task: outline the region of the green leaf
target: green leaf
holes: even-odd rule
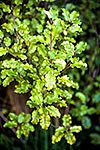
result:
[[[97,104],[98,103],[100,102],[100,93],[96,93],[93,97],[92,102]]]
[[[17,115],[13,113],[9,113],[9,116],[10,120],[16,120],[17,119]]]
[[[44,58],[47,56],[47,51],[44,45],[42,44],[41,43],[37,49],[39,54]]]
[[[7,51],[5,48],[1,47],[0,48],[0,56],[6,55]]]
[[[10,68],[14,69],[15,68],[22,63],[18,62],[20,61],[16,61],[14,60],[16,59],[12,58],[8,60],[4,60],[2,64],[4,68]]]
[[[83,116],[86,114],[87,114],[88,108],[88,106],[86,105],[81,105],[80,108],[80,115]]]
[[[65,20],[68,21],[70,21],[70,12],[66,9],[63,8],[62,11],[63,11],[62,15],[63,15]]]
[[[20,11],[20,7],[19,6],[15,6],[13,12],[13,13],[15,17],[19,17]]]
[[[72,3],[68,3],[66,6],[67,11],[68,10],[72,10],[76,8],[75,7]]]
[[[48,18],[52,19],[50,18],[54,19],[57,19],[58,14],[58,10],[56,9],[57,10],[53,9],[52,8],[51,6],[49,11],[44,10],[44,12],[48,17]]]
[[[0,3],[0,8],[4,9],[3,10],[3,12],[11,13],[9,12],[11,12],[10,7],[11,6],[4,4],[6,3],[1,2],[3,3]]]
[[[23,25],[24,24],[28,25],[26,26],[30,25],[30,20],[28,19],[24,19],[23,21]]]
[[[29,81],[25,80],[23,80],[23,81],[14,87],[16,88],[15,91],[17,93],[27,93],[28,92],[30,87],[31,87],[29,83]]]
[[[17,29],[20,35],[21,36],[25,38],[25,35],[26,37],[29,33],[29,29],[27,25],[25,24],[20,24]]]
[[[5,123],[4,126],[5,127],[13,128],[18,126],[17,125],[16,121],[9,121]]]
[[[96,133],[91,133],[90,135],[91,139],[91,143],[95,145],[99,145],[100,143],[100,134]]]
[[[42,128],[43,129],[47,130],[50,125],[50,116],[47,114],[42,114],[40,117],[40,124]]]
[[[91,115],[95,113],[96,113],[96,108],[92,107],[88,109],[87,112],[90,116]]]
[[[0,19],[3,18],[3,12],[0,8]]]
[[[17,138],[21,138],[22,132],[21,128],[19,126],[16,132]]]
[[[57,141],[58,143],[64,135],[65,128],[63,127],[58,127],[55,131],[55,133],[52,137],[52,142],[54,145]]]
[[[3,29],[5,29],[9,34],[9,31],[12,35],[14,32],[14,26],[13,22],[9,23],[6,23],[2,24]]]
[[[77,54],[81,54],[83,50],[84,51],[86,49],[87,45],[88,44],[82,41],[81,40],[78,44],[77,42],[76,48],[76,52]]]
[[[43,97],[41,93],[36,90],[38,89],[33,89],[32,92],[32,96],[30,98],[33,104],[36,105],[41,105],[43,101]]]
[[[36,50],[37,46],[35,45],[33,45],[35,44],[31,42],[28,48],[28,52],[29,54],[33,54]]]
[[[74,95],[77,97],[83,102],[81,103],[85,103],[86,101],[86,97],[82,92],[78,92]]]
[[[67,132],[64,136],[67,141],[67,143],[71,145],[75,143],[76,139],[72,132]]]
[[[88,65],[81,60],[78,59],[80,58],[74,58],[76,57],[72,58],[71,59],[71,63],[72,61],[71,67],[74,68],[74,67],[79,68],[86,68],[87,66]]]
[[[23,0],[13,0],[13,2],[17,5],[19,5],[23,3]]]
[[[43,90],[44,82],[43,84],[42,80],[38,79],[36,82],[36,86],[35,86],[39,93],[40,92]]]
[[[67,107],[66,101],[64,100],[60,100],[58,103],[59,106],[62,107]]]
[[[57,60],[53,61],[58,70],[60,71],[64,69],[66,65],[66,62],[62,59],[55,59]]]
[[[18,123],[20,123],[24,122],[24,120],[25,116],[23,115],[25,115],[22,111],[22,113],[18,115]]]
[[[4,33],[0,30],[0,38],[1,40],[4,36]]]
[[[32,126],[30,123],[24,123],[26,124],[22,124],[21,127],[22,134],[26,136],[27,137],[28,137],[30,132],[34,132],[35,128],[34,130],[33,124]]]
[[[62,119],[63,121],[63,126],[65,127],[70,126],[70,125],[72,122],[71,116],[69,114],[65,114]]]
[[[7,76],[5,80],[3,80],[3,86],[5,87],[11,83],[13,80],[14,82],[14,78],[10,76],[8,78]]]
[[[34,18],[32,18],[32,22],[30,23],[32,23],[32,27],[35,28],[37,28],[39,24],[38,20]]]
[[[77,19],[78,16],[79,18],[79,13],[77,11],[73,11],[70,15],[70,18],[73,23],[73,20]]]
[[[30,121],[34,124],[38,124],[39,120],[39,114],[38,110],[34,110],[32,113],[32,121]]]
[[[47,88],[47,90],[50,90],[56,87],[56,79],[52,70],[50,70],[45,76],[45,83],[46,81],[45,85]]]
[[[59,83],[66,84],[66,86],[76,88],[78,88],[78,84],[73,82],[74,81],[71,81],[67,75],[63,75],[65,76],[59,77],[58,78]]]
[[[27,56],[23,54],[17,54],[17,56],[23,60],[26,60],[27,58]]]
[[[74,24],[68,28],[68,31],[69,33],[77,36],[78,34],[78,32],[82,32],[82,27],[81,29],[80,25],[76,24]]]
[[[54,94],[50,92],[51,93],[47,92],[49,93],[46,92],[45,96],[44,103],[48,104],[52,104],[53,102],[57,102],[58,100],[58,96],[54,96]]]
[[[5,37],[4,39],[4,43],[7,47],[11,45],[11,39],[9,37]]]
[[[21,124],[21,127],[20,125],[22,132],[23,135],[28,136],[29,135],[30,127],[30,123],[26,123],[24,124],[25,123]]]
[[[58,109],[59,108],[57,108],[53,106],[48,106],[47,108],[49,115],[55,117],[59,117],[59,119],[61,115]]]
[[[24,123],[28,123],[31,119],[31,114],[25,114],[24,121]]]
[[[89,129],[92,125],[91,120],[89,117],[85,116],[82,118],[82,124],[85,129]]]
[[[75,126],[70,127],[70,132],[74,132],[79,133],[82,129],[82,127],[80,126],[73,125]]]

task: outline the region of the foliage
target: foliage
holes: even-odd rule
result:
[[[67,141],[67,144],[68,142],[71,146],[74,142],[75,143],[76,140],[74,134],[73,136],[73,132],[77,132],[76,133],[80,132],[81,128],[81,126],[74,126],[70,127],[72,122],[71,117],[68,113],[67,115],[64,115],[62,119],[63,121],[63,127],[60,127],[56,129],[55,133],[52,137],[52,143],[54,143],[60,141],[63,136],[64,136]]]
[[[83,22],[82,25],[84,31],[81,36],[78,37],[77,40],[81,39],[88,42],[88,51],[85,52],[80,55],[83,59],[83,60],[87,61],[88,67],[86,72],[80,70],[75,69],[69,70],[71,72],[68,72],[70,79],[74,80],[75,81],[79,83],[80,88],[72,98],[67,99],[68,103],[70,102],[72,106],[71,105],[71,110],[70,112],[73,117],[74,121],[81,121],[83,126],[83,130],[80,135],[79,133],[79,137],[77,140],[76,144],[70,147],[67,148],[70,149],[82,149],[84,145],[89,146],[89,149],[93,149],[93,146],[89,145],[89,140],[89,135],[92,139],[92,143],[96,145],[99,144],[99,135],[100,133],[98,129],[99,125],[100,125],[99,120],[100,109],[99,92],[100,83],[99,70],[100,61],[98,60],[100,59],[99,42],[100,38],[99,33],[100,29],[99,24],[100,24],[99,17],[99,10],[100,5],[98,0],[95,2],[94,0],[88,1],[84,0],[78,1],[73,0],[75,1],[71,1],[70,0],[71,4],[67,3],[66,8],[72,10],[73,10],[77,9],[81,15],[80,16],[81,21]],[[0,38],[4,38],[4,32],[0,32]],[[57,0],[56,4],[60,6],[62,5],[63,1],[58,2]],[[0,16],[2,19],[3,13],[0,9]],[[9,12],[8,8],[7,7],[4,11],[8,10],[7,12]],[[60,146],[59,144],[57,148],[54,149],[59,149],[59,145]],[[72,2],[75,4],[76,5],[72,5]],[[81,110],[84,113],[80,113]],[[89,121],[89,127],[87,126]],[[33,4],[35,2],[32,2],[32,6]],[[37,30],[35,26],[35,30]],[[90,112],[88,110],[89,108]],[[32,8],[31,11],[33,10]],[[38,26],[40,25],[39,23]],[[74,93],[74,88],[73,91]],[[83,105],[82,107],[80,106]]]
[[[53,1],[49,1],[52,5],[48,5],[47,8],[42,8],[39,1],[32,1],[30,0],[25,2],[17,0],[12,0],[14,1],[6,3],[2,2],[0,3],[0,7],[2,11],[1,18],[6,15],[5,20],[1,25],[0,30],[0,42],[1,40],[0,55],[1,59],[0,64],[1,68],[0,79],[1,84],[5,87],[9,85],[12,82],[16,82],[15,88],[15,92],[21,94],[30,92],[30,97],[27,101],[27,105],[32,109],[32,113],[25,115],[23,112],[17,116],[13,113],[9,114],[10,120],[3,126],[8,127],[13,127],[17,128],[16,134],[19,139],[23,133],[26,136],[28,136],[29,132],[34,130],[34,125],[39,123],[43,130],[44,129],[47,130],[51,124],[51,120],[53,117],[58,118],[63,118],[62,126],[57,128],[52,138],[53,143],[57,142],[64,136],[69,144],[73,144],[75,141],[75,137],[73,132],[77,132],[81,131],[81,126],[73,126],[71,123],[71,114],[61,114],[60,108],[64,107],[65,109],[70,104],[74,102],[71,99],[73,95],[73,88],[79,89],[78,83],[71,79],[70,76],[69,68],[79,68],[83,70],[87,67],[86,62],[78,57],[85,49],[87,45],[85,42],[76,40],[80,32],[82,32],[81,23],[78,12],[74,10],[70,11],[66,8],[60,8],[54,5]],[[80,109],[84,117],[85,111],[89,111],[83,104]],[[81,100],[84,101],[84,97],[80,92],[76,96],[80,97],[81,95]],[[84,121],[89,122],[88,118],[84,118],[83,125]]]
[[[82,123],[83,128],[85,128],[86,132],[90,133],[86,136],[83,130],[82,136],[85,136],[85,139],[90,139],[91,137],[91,143],[97,145],[99,145],[99,130],[96,129],[99,128],[100,124],[100,117],[99,119],[100,113],[100,101],[99,103],[100,96],[99,92],[100,88],[100,75],[99,77],[100,69],[100,41],[99,43],[100,39],[99,33],[100,29],[99,24],[100,24],[99,17],[99,13],[100,5],[99,1],[96,1],[96,2],[93,0],[89,1],[83,0],[79,2],[75,1],[73,6],[72,3],[67,4],[66,6],[67,8],[72,10],[76,9],[80,12],[80,16],[81,20],[83,23],[82,25],[83,29],[84,32],[81,34],[80,39],[87,41],[88,47],[87,51],[82,53],[83,60],[84,58],[87,63],[88,67],[88,68],[86,72],[82,72],[81,75],[78,70],[72,70],[71,75],[72,79],[76,77],[76,81],[78,82],[80,87],[80,91],[77,91],[73,98],[74,99],[76,100],[71,111],[72,116],[76,118],[77,121],[81,121]]]

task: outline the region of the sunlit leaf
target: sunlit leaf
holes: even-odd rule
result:
[[[5,55],[6,55],[7,51],[5,48],[1,47],[0,48],[0,56]]]
[[[56,80],[56,79],[53,73],[53,71],[49,71],[46,75],[45,78],[46,84],[45,84],[47,88],[47,90],[51,90],[51,89],[56,87],[56,82],[55,84]]]
[[[30,121],[34,124],[38,124],[39,120],[39,115],[38,110],[34,110],[32,113],[32,121]]]

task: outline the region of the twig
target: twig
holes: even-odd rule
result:
[[[4,121],[5,122],[9,121],[8,120],[2,113],[0,110],[0,116]],[[13,127],[11,130],[12,130],[15,135],[16,135],[16,131]]]

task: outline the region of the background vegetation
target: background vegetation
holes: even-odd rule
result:
[[[20,109],[17,103],[12,104],[12,97],[16,97],[16,99],[23,99],[27,98],[27,95],[26,95],[19,97],[15,94],[10,92],[12,92],[13,84],[9,87],[5,88],[1,86],[0,89],[0,111],[2,111],[4,115],[0,114],[1,119],[0,130],[1,134],[0,135],[0,148],[3,149],[10,149],[14,150],[19,149],[33,149],[37,150],[39,149],[46,150],[50,149],[53,150],[57,149],[58,150],[62,148],[63,150],[67,149],[72,150],[77,149],[81,150],[84,147],[91,149],[98,149],[100,148],[99,143],[100,145],[100,92],[100,74],[99,76],[100,70],[100,33],[99,35],[100,28],[99,24],[100,22],[99,20],[100,4],[99,0],[98,1],[90,0],[92,1],[83,0],[79,1],[75,0],[71,1],[71,0],[67,1],[61,0],[62,1],[57,1],[51,2],[53,6],[53,3],[60,8],[60,7],[64,7],[70,10],[76,10],[79,12],[82,23],[83,32],[78,36],[76,40],[78,41],[83,40],[81,41],[86,41],[88,45],[87,50],[83,52],[82,53],[80,57],[81,58],[87,63],[87,70],[75,69],[75,68],[70,71],[72,72],[69,71],[70,78],[75,80],[75,82],[78,82],[80,88],[78,90],[74,90],[75,95],[74,93],[71,101],[75,101],[74,105],[73,102],[70,107],[70,113],[73,117],[73,123],[76,124],[82,125],[83,130],[79,133],[76,136],[77,141],[74,145],[70,146],[66,143],[65,139],[62,139],[58,144],[52,145],[51,142],[51,138],[53,131],[53,127],[50,127],[48,131],[41,130],[39,126],[36,126],[36,129],[34,133],[30,134],[29,138],[23,137],[19,140],[16,138],[15,131],[5,128],[4,130],[3,125],[5,123],[7,114],[11,111],[11,109],[22,111],[27,111],[27,107],[26,109],[23,103]],[[2,14],[2,9],[0,10],[1,16],[0,22],[1,26],[4,22],[5,24],[6,17]],[[41,6],[39,7],[46,8],[48,4],[48,2],[42,2],[38,4]],[[9,46],[9,39],[6,39],[5,42],[6,45]],[[6,7],[6,10],[3,10],[5,13],[10,13],[8,8],[8,11]],[[42,27],[40,25],[38,28],[39,33]],[[10,0],[6,3],[11,4]],[[17,108],[13,108],[15,104]],[[15,11],[16,16],[18,12]],[[22,12],[23,12],[24,15],[24,9]],[[9,100],[11,101],[9,104]],[[24,2],[27,3],[27,1]],[[32,7],[29,8],[32,9]],[[11,32],[13,32],[12,29]],[[24,56],[19,56],[22,57]]]

